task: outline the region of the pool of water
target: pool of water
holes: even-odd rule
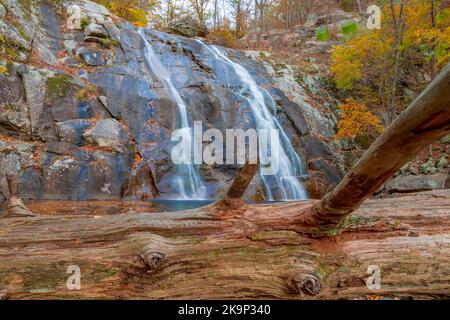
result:
[[[82,201],[48,200],[41,200],[37,201],[26,201],[25,203],[31,211],[37,214],[45,214],[49,215],[54,214],[74,214],[97,215],[108,215],[129,213],[150,212],[171,212],[192,209],[204,206],[214,202],[212,201],[206,201],[162,200],[140,201],[113,201],[109,200],[105,201]]]
[[[144,212],[172,212],[193,209],[208,205],[214,203],[214,200],[161,200],[139,201],[77,201],[55,200],[35,200],[31,201],[24,201],[31,211],[37,214],[43,214],[47,215],[58,214],[64,214],[71,215],[75,214],[86,215],[103,215],[126,214]],[[274,201],[250,201],[251,204],[274,203]]]

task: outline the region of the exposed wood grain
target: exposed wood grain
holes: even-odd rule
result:
[[[89,215],[41,215],[26,218],[6,217],[0,221],[0,289],[2,297],[11,299],[76,298],[147,298],[156,299],[179,298],[252,298],[310,299],[358,298],[376,294],[392,297],[439,298],[450,297],[450,189],[381,200],[369,200],[358,210],[348,217],[340,228],[318,229],[317,234],[335,235],[334,237],[312,238],[299,223],[303,209],[314,205],[316,201],[294,202],[265,205],[247,205],[240,215],[226,219],[217,219],[214,206],[173,213],[141,213],[97,216]],[[367,266],[376,263],[381,269],[382,288],[371,292],[365,285]],[[81,291],[66,289],[67,267],[74,264],[81,268]]]

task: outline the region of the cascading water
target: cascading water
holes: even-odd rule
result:
[[[163,83],[170,96],[177,105],[180,123],[179,130],[182,130],[184,143],[195,147],[192,127],[189,126],[187,108],[179,93],[173,84],[169,73],[155,54],[151,46],[146,39],[144,29],[139,29],[139,33],[143,40],[145,45],[145,58],[150,68]],[[185,199],[204,199],[204,188],[199,174],[192,161],[192,154],[188,152],[184,152],[178,156],[180,156],[177,167],[177,174],[175,178],[174,176],[172,189],[179,194],[179,197]]]
[[[277,173],[271,176],[261,175],[266,192],[269,200],[296,200],[307,199],[307,194],[303,185],[298,179],[303,173],[301,159],[295,151],[288,137],[278,121],[269,109],[265,101],[265,96],[270,103],[273,113],[276,113],[276,104],[272,97],[265,89],[258,86],[250,74],[244,67],[228,58],[218,47],[212,45],[208,46],[201,41],[197,39],[200,44],[219,61],[230,67],[239,78],[242,86],[235,92],[247,101],[254,115],[257,129],[278,129],[280,137],[279,160],[279,169]],[[271,146],[269,143],[266,147],[270,150],[260,150],[260,157],[271,154]],[[279,195],[274,195],[274,190],[279,190]]]

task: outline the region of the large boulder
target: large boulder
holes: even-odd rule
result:
[[[128,134],[122,126],[117,120],[113,119],[105,119],[97,122],[93,128],[85,132],[83,136],[88,141],[102,147],[110,147],[122,150],[125,145],[128,141]]]
[[[206,27],[196,20],[190,17],[184,17],[169,24],[168,29],[169,32],[188,37],[203,37],[207,35],[208,31]]]
[[[104,38],[108,37],[108,33],[107,32],[101,25],[95,23],[91,23],[85,28],[84,33],[85,37],[95,37]]]
[[[308,27],[307,28],[316,26],[321,25],[343,21],[353,21],[354,16],[352,13],[343,11],[343,10],[336,9],[331,12],[327,14],[317,15],[319,14],[314,13],[310,13],[307,18],[306,22],[304,23],[304,27]]]
[[[103,6],[95,2],[87,0],[79,0],[75,2],[80,5],[83,12],[84,11],[92,14],[96,14],[101,15],[105,17],[109,17],[111,15],[109,11]]]
[[[440,173],[439,174],[427,175],[408,175],[406,176],[402,175],[398,176],[394,179],[386,184],[386,188],[389,193],[401,193],[414,192],[425,191],[429,190],[442,189],[446,188],[446,181],[449,175]]]
[[[83,145],[83,133],[88,127],[89,129],[90,124],[88,120],[80,119],[73,120],[69,120],[61,122],[56,122],[56,129],[58,136],[62,142],[66,142],[78,145]]]
[[[8,127],[14,130],[16,130],[29,136],[31,132],[30,131],[29,110],[26,104],[17,104],[1,105],[0,103],[0,124]]]

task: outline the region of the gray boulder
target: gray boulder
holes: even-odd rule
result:
[[[121,40],[121,33],[119,29],[115,26],[115,24],[110,21],[108,21],[104,23],[103,26],[106,30],[110,38],[115,41],[120,42]]]
[[[311,14],[308,14],[306,22],[304,24],[305,27],[312,27],[316,25],[318,21],[318,18],[317,14],[313,13],[309,13]]]
[[[78,119],[73,120],[69,120],[61,122],[57,122],[55,123],[58,136],[62,142],[66,142],[71,143],[77,145],[83,145],[83,134],[86,129],[89,128],[90,124],[88,120]]]
[[[113,119],[105,119],[97,122],[93,128],[85,132],[83,136],[86,140],[99,146],[106,147],[111,147],[122,150],[122,148],[128,141],[128,134],[122,126],[117,120]]]
[[[197,37],[195,36],[203,37],[207,35],[208,31],[206,27],[196,20],[190,17],[184,17],[169,24],[168,31],[176,34],[188,37]]]
[[[77,1],[78,3],[81,7],[82,11],[89,12],[87,13],[101,15],[107,17],[111,15],[109,11],[103,6],[99,4],[92,1],[86,0],[82,0],[84,1]]]
[[[0,105],[0,125],[6,125],[28,135],[29,137],[30,133],[30,127],[29,112],[28,108],[26,104],[10,104],[6,105]]]
[[[448,175],[439,173],[440,174],[426,175],[410,175],[404,176],[402,175],[398,176],[394,179],[386,184],[386,188],[389,193],[403,193],[425,191],[429,190],[444,189],[446,180],[448,177]]]
[[[0,104],[6,104],[17,103],[22,101],[24,97],[24,93],[22,81],[20,77],[16,73],[9,69],[7,75],[0,73]]]
[[[106,38],[108,37],[108,33],[107,32],[101,25],[95,23],[91,23],[85,28],[84,33],[85,37],[93,37]]]

